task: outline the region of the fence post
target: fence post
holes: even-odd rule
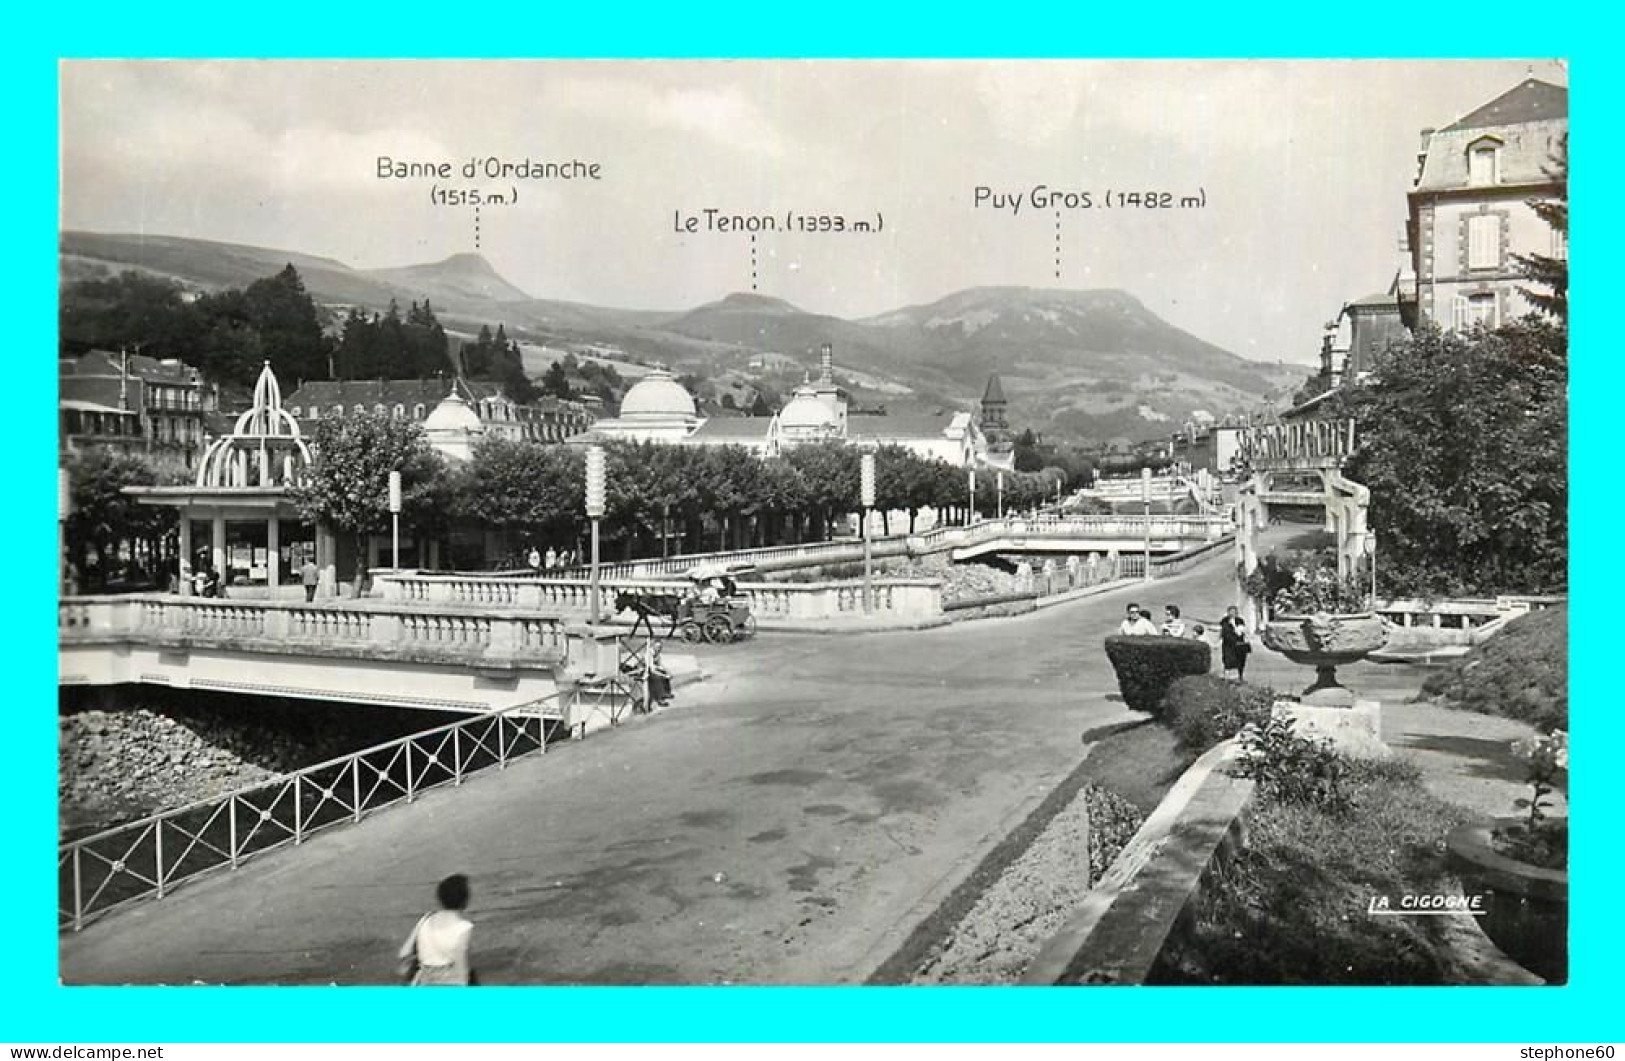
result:
[[[406,772],[406,796],[408,803],[414,802],[414,786],[411,760],[412,742],[409,737],[404,744],[404,761]]]
[[[462,779],[462,764],[460,742],[461,725],[452,730],[453,740],[453,752],[454,786],[460,786]]]
[[[361,805],[359,773],[360,757],[358,756],[351,760],[352,766],[353,798],[352,802],[353,814],[353,821],[359,822],[361,815]]]
[[[294,798],[294,841],[296,846],[302,844],[302,827],[303,823],[302,806],[302,775],[295,773],[293,794]]]
[[[237,868],[238,860],[237,836],[238,832],[237,823],[237,798],[234,794],[228,797],[229,841],[228,849],[231,863],[233,869]]]
[[[155,877],[157,893],[157,897],[161,899],[164,895],[164,880],[163,847],[162,837],[164,820],[161,816],[154,823],[155,851]]]
[[[502,716],[496,716],[496,724],[498,740],[499,762],[499,769],[505,769],[506,763],[505,730]]]
[[[79,931],[82,926],[83,911],[82,894],[82,847],[75,846],[73,853],[74,924],[74,931]]]

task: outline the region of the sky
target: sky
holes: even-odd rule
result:
[[[479,210],[478,249],[505,278],[534,297],[676,311],[753,288],[811,311],[858,319],[979,285],[1126,289],[1171,323],[1249,359],[1313,363],[1323,326],[1348,301],[1387,289],[1398,268],[1406,205],[1423,127],[1443,127],[1530,76],[1566,85],[1560,63],[1526,59],[1453,61],[80,61],[61,64],[61,224],[64,229],[180,236],[300,251],[363,269],[416,264],[476,250],[474,210],[431,201],[433,188],[517,194],[517,202]],[[829,214],[879,223],[879,233],[764,232],[748,234],[706,231],[705,209],[733,215]],[[599,180],[462,179],[463,164],[491,159],[598,163]],[[1203,207],[1154,210],[1103,207],[1106,194],[1128,189],[1201,197]],[[450,180],[379,178],[379,160],[453,165]],[[1038,186],[1090,195],[1089,210],[1033,208]],[[976,188],[1023,198],[1020,212],[976,203]],[[698,218],[700,232],[678,231],[678,216]]]

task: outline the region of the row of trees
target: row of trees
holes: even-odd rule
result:
[[[511,540],[564,543],[578,541],[584,530],[584,453],[571,448],[492,437],[481,441],[467,463],[447,463],[434,454],[416,424],[365,415],[319,423],[315,439],[318,459],[307,482],[296,495],[307,517],[353,534],[359,543],[389,527],[386,484],[390,470],[400,469],[403,480],[403,524],[424,535],[439,536],[452,521],[467,521],[505,532]],[[623,557],[760,546],[828,538],[846,516],[859,510],[860,454],[837,442],[797,447],[778,460],[762,461],[741,446],[694,447],[633,443],[607,444],[608,508],[602,529]],[[965,471],[895,446],[877,452],[877,500],[887,534],[906,529],[893,524],[892,513],[906,513],[911,532],[922,509],[967,513],[969,484]],[[1032,508],[1054,498],[1064,473],[1050,469],[1036,473],[1006,473],[1003,499],[1006,509]],[[978,510],[990,515],[997,503],[995,485],[984,473],[976,498]]]
[[[414,301],[404,319],[394,299],[384,314],[366,314],[352,306],[344,321],[334,354],[333,377],[339,379],[428,378],[448,371],[450,343],[427,298],[421,306]]]

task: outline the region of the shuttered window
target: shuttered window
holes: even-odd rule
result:
[[[1499,215],[1479,215],[1468,219],[1468,268],[1473,269],[1485,269],[1498,268],[1501,264],[1501,227]]]

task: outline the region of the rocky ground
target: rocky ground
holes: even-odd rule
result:
[[[59,721],[59,802],[64,836],[80,835],[160,811],[204,799],[416,730],[439,724],[437,714],[395,712],[387,716],[362,708],[356,717],[338,717],[328,705],[241,704],[233,708],[202,703],[153,701],[120,710],[85,710],[64,715]]]

